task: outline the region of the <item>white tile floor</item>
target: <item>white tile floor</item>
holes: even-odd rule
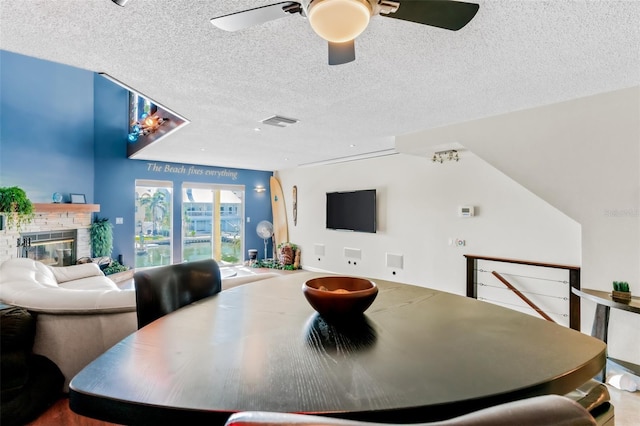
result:
[[[640,391],[630,392],[620,390],[610,385],[607,385],[610,393],[612,403],[614,407],[615,417],[615,426],[640,426]]]

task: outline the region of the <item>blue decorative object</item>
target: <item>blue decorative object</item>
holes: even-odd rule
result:
[[[62,193],[54,192],[52,196],[53,203],[61,203],[63,199]]]

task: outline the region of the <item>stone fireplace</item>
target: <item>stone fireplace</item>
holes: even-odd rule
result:
[[[95,205],[88,205],[58,204],[35,204],[36,211],[34,220],[20,230],[6,228],[0,232],[0,263],[12,258],[21,257],[32,257],[32,251],[45,256],[45,263],[55,266],[61,266],[69,262],[75,263],[78,258],[91,256],[89,229],[92,219],[91,213],[100,209]],[[31,238],[31,250],[25,251],[29,244],[25,247],[24,237]],[[67,242],[61,245],[60,240],[67,241],[70,235],[74,235],[72,246]],[[96,206],[93,210],[88,210],[89,206]],[[42,235],[38,239],[34,239],[34,235]],[[77,211],[81,209],[86,211]]]

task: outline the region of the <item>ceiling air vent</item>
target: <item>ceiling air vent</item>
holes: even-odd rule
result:
[[[285,117],[281,116],[275,115],[273,116],[268,118],[261,121],[261,123],[278,127],[287,127],[298,122],[300,120]]]

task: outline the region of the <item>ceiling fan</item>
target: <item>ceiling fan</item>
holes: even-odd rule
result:
[[[308,18],[311,26],[318,35],[328,41],[328,49],[329,65],[339,65],[355,60],[355,38],[365,30],[372,16],[378,15],[456,31],[460,29],[472,20],[479,8],[479,4],[450,0],[402,0],[398,1],[382,0],[301,0],[282,2],[250,9],[210,19],[212,24],[221,29],[228,31],[236,31],[294,14],[299,14]]]

